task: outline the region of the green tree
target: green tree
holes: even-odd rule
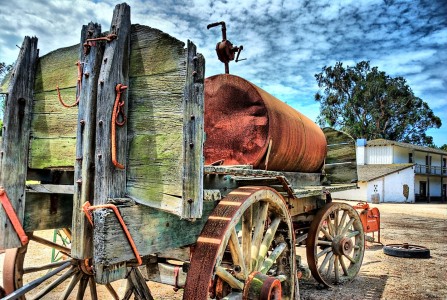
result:
[[[321,126],[328,125],[342,130],[357,138],[365,138],[369,140],[380,138],[411,143],[419,145],[428,145],[433,144],[433,137],[426,135],[426,130],[430,128],[439,128],[442,124],[441,119],[435,115],[426,102],[415,96],[403,77],[390,77],[376,67],[371,68],[368,61],[361,61],[353,67],[344,67],[342,62],[337,62],[334,67],[326,66],[322,68],[322,72],[314,75],[321,90],[315,96],[315,100],[320,103],[320,114],[317,120]]]
[[[447,151],[447,144],[443,144],[440,148],[442,150]]]

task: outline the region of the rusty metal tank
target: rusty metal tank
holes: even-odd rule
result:
[[[205,126],[206,138],[204,150],[206,164],[211,164],[223,160],[223,165],[253,165],[254,168],[281,171],[306,172],[319,172],[324,162],[327,150],[326,138],[319,126],[302,114],[255,85],[240,77],[227,74],[222,74],[207,78],[205,82]]]

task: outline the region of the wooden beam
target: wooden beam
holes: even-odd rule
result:
[[[176,215],[143,205],[137,204],[118,206],[122,216],[141,256],[157,253],[162,253],[168,250],[190,245],[195,243],[208,217],[211,213],[217,202],[204,202],[204,208],[202,217],[193,222],[183,219]],[[116,263],[134,260],[135,258],[122,229],[116,217],[112,211],[108,209],[106,210],[98,210],[94,212],[95,227],[95,231],[101,239],[95,240],[95,260],[99,263],[103,264],[105,268]]]
[[[115,101],[117,84],[129,85],[129,77],[130,37],[131,26],[130,19],[130,6],[124,3],[115,6],[109,34],[117,35],[115,39],[106,43],[99,76],[99,85],[97,93],[96,136],[95,172],[94,189],[94,205],[104,204],[111,197],[124,197],[126,190],[126,169],[120,169],[114,166],[111,153],[112,141],[112,113]],[[116,280],[125,275],[125,268],[120,267],[120,271],[114,270],[104,270],[104,262],[96,257],[103,252],[96,245],[93,254],[93,262],[98,282],[107,283]],[[117,154],[118,161],[126,165],[127,149],[127,121],[122,127],[117,126],[116,136]],[[121,101],[124,101],[123,112],[127,115],[127,93],[125,90],[121,95]],[[95,228],[93,236],[95,245],[102,238],[102,234]]]
[[[203,160],[204,126],[204,84],[205,60],[203,56],[197,53],[196,47],[192,42],[188,41],[187,48],[187,64],[186,81],[184,97],[183,133],[184,137],[183,144],[183,154],[184,158],[183,165],[183,206],[182,217],[192,219],[201,217],[203,206]]]
[[[87,39],[93,39],[101,36],[101,25],[92,22],[83,26],[81,32],[81,38],[79,50],[79,59],[83,64],[82,88],[79,95],[78,115],[77,122],[76,157],[74,168],[74,175],[75,181],[74,185],[73,216],[72,234],[73,238],[72,249],[72,257],[80,259],[88,258],[92,256],[92,227],[87,221],[82,209],[82,205],[93,198],[95,140],[96,122],[96,108],[98,80],[102,59],[104,49],[101,43],[96,43],[96,46],[91,46],[86,53],[83,46]]]
[[[23,223],[25,198],[25,187],[28,162],[28,156],[31,126],[31,120],[33,104],[33,95],[34,81],[36,69],[36,62],[38,58],[37,38],[25,37],[17,60],[14,69],[12,77],[10,82],[4,115],[2,146],[0,154],[0,185],[4,188],[19,219]],[[0,209],[0,248],[7,249],[21,246],[19,239],[3,209]]]

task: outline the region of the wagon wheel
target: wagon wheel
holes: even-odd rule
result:
[[[3,283],[5,291],[11,299],[38,299],[45,298],[49,293],[60,295],[60,299],[67,299],[77,288],[76,299],[82,299],[86,293],[87,286],[89,287],[91,299],[98,299],[97,286],[90,268],[87,261],[75,259],[70,257],[70,248],[65,245],[52,242],[32,233],[29,233],[30,242],[26,245],[19,248],[11,249],[6,250],[3,268]],[[53,249],[61,252],[64,258],[62,260],[38,266],[32,266],[28,259],[33,259],[33,262],[40,258],[43,264],[50,257]],[[112,287],[109,283],[106,287],[113,299],[120,299]],[[70,237],[70,231],[66,229],[62,230]],[[26,289],[26,296],[19,292]],[[23,296],[14,296],[16,293]],[[63,286],[63,283],[68,283]]]
[[[344,203],[337,203],[333,202],[325,205],[315,216],[309,230],[306,249],[308,265],[314,278],[319,282],[327,286],[346,283],[351,281],[355,277],[359,271],[362,263],[365,245],[363,226],[356,210],[349,205]]]
[[[294,236],[290,217],[284,199],[275,191],[266,187],[243,187],[232,191],[226,198],[222,199],[209,217],[195,246],[185,286],[183,299],[263,299],[293,299],[298,293],[298,284],[296,276]]]

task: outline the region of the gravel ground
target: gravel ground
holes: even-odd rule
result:
[[[370,206],[379,208],[381,215],[381,240],[382,244],[401,243],[406,242],[410,244],[423,245],[431,250],[431,259],[415,259],[393,257],[383,254],[382,245],[375,243],[368,243],[362,267],[360,273],[350,284],[329,289],[323,289],[312,279],[300,282],[300,293],[301,299],[338,299],[416,299],[447,299],[447,204],[379,204]],[[181,299],[183,291],[174,292],[172,287],[150,282],[149,286],[155,299]],[[123,292],[125,287],[124,280],[113,283],[117,291]],[[111,299],[104,289],[100,289],[100,299]],[[36,255],[32,254],[30,258],[40,259],[37,254],[41,250],[35,250]],[[2,263],[4,254],[0,254],[0,266]],[[59,299],[49,296],[44,299]],[[298,252],[302,252],[305,248],[299,248]],[[0,269],[0,280],[3,275]]]

